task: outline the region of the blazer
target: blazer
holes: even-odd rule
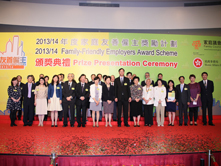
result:
[[[145,80],[141,82],[141,84],[142,86],[146,86]],[[151,85],[155,86],[154,85],[154,81],[152,79]]]
[[[146,103],[143,99],[143,104],[146,105],[149,105],[154,104],[154,87],[152,86],[150,86],[148,91],[147,93],[147,89],[146,86],[143,86],[143,93],[142,98],[145,98],[147,101],[150,97],[152,99],[150,100],[149,101],[147,104]]]
[[[155,98],[154,102],[154,106],[158,106],[159,99],[160,101],[161,99],[161,104],[162,106],[166,106],[166,100],[165,102],[166,94],[166,88],[163,86],[159,87],[157,86],[155,87],[154,88],[154,98]]]
[[[76,84],[73,80],[72,82],[71,89],[69,89],[69,81],[66,81],[63,85],[62,93],[63,97],[63,101],[66,102],[68,102],[66,98],[70,96],[72,96],[72,97],[71,101],[75,101],[76,95]]]
[[[109,91],[108,89],[106,83],[103,87],[102,94],[102,100],[105,101],[109,100],[114,101],[115,97],[114,88],[114,86],[110,85]]]
[[[115,91],[115,98],[118,98],[118,100],[128,100],[131,96],[130,90],[129,79],[125,77],[124,78],[123,84],[121,84],[120,77],[116,78],[114,83]]]
[[[175,95],[176,101],[177,102],[185,104],[187,104],[187,102],[190,102],[190,90],[188,85],[186,84],[184,84],[183,91],[181,92],[180,88],[180,84],[176,86],[176,91]]]
[[[205,88],[205,86],[203,82],[203,80],[199,82],[201,89],[201,101],[204,102],[207,100],[210,102],[213,102],[213,94],[212,94],[214,91],[214,85],[213,81],[209,80],[207,80],[207,88]]]
[[[90,97],[89,102],[94,102],[94,99],[92,98],[95,98],[95,88],[96,88],[95,84],[92,84],[90,87]],[[102,85],[98,85],[100,102],[102,102]]]
[[[58,99],[59,97],[61,101],[62,99],[62,88],[61,84],[57,84],[56,89],[56,95]],[[54,85],[50,84],[49,83],[48,90],[48,99],[52,98],[54,94]]]
[[[23,83],[21,81],[19,86],[22,91],[24,85],[26,84]],[[21,96],[20,101],[23,101],[23,97],[21,93]]]
[[[105,84],[105,83],[101,81],[100,80],[99,85],[104,86]]]
[[[87,106],[88,102],[89,95],[90,93],[90,89],[89,84],[85,83],[84,88],[82,93],[81,82],[77,84],[76,87],[76,105],[80,105],[82,104],[86,106]],[[82,97],[82,96],[86,99],[82,100],[84,101],[80,100],[80,97]]]
[[[23,85],[22,90],[22,97],[24,97],[24,100],[23,104],[25,105],[27,101],[28,97],[28,83],[27,83]],[[34,95],[36,85],[32,83],[31,92],[31,99],[33,103],[34,104],[35,93]]]

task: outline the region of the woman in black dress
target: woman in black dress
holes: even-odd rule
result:
[[[176,106],[175,91],[175,86],[173,80],[169,80],[168,82],[168,86],[166,96],[166,111],[168,112],[169,122],[168,126],[174,126],[175,115],[176,111]],[[173,115],[173,117],[170,116]],[[172,121],[171,119],[172,117]]]
[[[21,96],[21,90],[19,86],[18,85],[17,77],[13,77],[11,81],[11,86],[8,87],[8,95],[9,97],[7,103],[7,110],[11,110],[10,111],[11,127],[16,126],[18,126],[15,123],[16,116],[16,112],[19,110],[21,110],[20,100]]]

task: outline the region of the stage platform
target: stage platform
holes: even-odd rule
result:
[[[174,127],[168,125],[168,118],[166,118],[165,125],[164,127],[157,127],[155,119],[153,127],[144,126],[143,117],[141,123],[141,127],[134,127],[132,121],[130,127],[125,127],[122,123],[122,127],[117,127],[117,122],[112,122],[113,127],[104,127],[105,122],[100,122],[100,127],[93,127],[92,125],[91,118],[88,118],[87,126],[78,128],[76,122],[74,127],[62,127],[63,122],[59,122],[57,127],[51,127],[51,123],[48,119],[45,123],[44,127],[37,127],[38,122],[36,118],[34,122],[33,126],[23,126],[23,122],[16,120],[17,127],[10,127],[10,121],[9,116],[0,116],[0,137],[1,141],[0,146],[0,163],[5,162],[11,157],[16,161],[21,159],[25,160],[25,156],[37,161],[38,157],[47,160],[52,151],[61,157],[57,157],[59,161],[63,160],[67,157],[71,157],[69,160],[81,163],[88,161],[84,159],[88,159],[95,161],[92,156],[97,157],[97,161],[101,163],[103,157],[107,157],[107,161],[116,161],[122,165],[134,165],[145,162],[149,165],[168,165],[177,164],[189,166],[186,161],[191,159],[195,163],[199,162],[199,157],[206,157],[205,153],[210,149],[217,154],[216,160],[221,166],[221,116],[213,116],[215,126],[203,126],[201,116],[199,116],[198,122],[198,126],[178,126],[178,117],[176,117],[176,122]],[[114,163],[108,162],[109,163],[99,165],[114,165]],[[135,161],[130,163],[124,163],[129,161]],[[134,157],[138,157],[136,161]],[[147,161],[147,158],[151,159]],[[126,159],[121,161],[121,159]]]

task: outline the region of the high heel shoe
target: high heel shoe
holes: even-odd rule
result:
[[[109,124],[110,127],[113,127],[111,126],[113,125]]]
[[[54,127],[54,125],[51,125],[51,127]]]

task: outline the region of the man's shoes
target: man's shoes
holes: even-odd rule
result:
[[[182,126],[182,124],[179,124],[179,126]]]
[[[62,127],[67,127],[67,125],[63,125]]]
[[[27,124],[22,125],[25,126],[27,126]]]
[[[127,127],[130,127],[130,125],[128,124],[124,125]]]
[[[118,127],[121,127],[121,124],[119,124]]]
[[[32,126],[32,124],[27,125],[30,126]]]
[[[212,123],[208,124],[211,126],[216,126]]]
[[[206,126],[208,124],[204,123],[203,126]]]
[[[17,126],[14,122],[13,126]]]
[[[73,123],[72,125],[71,123],[71,127],[74,127]]]
[[[79,123],[77,127],[81,127],[81,123],[80,125]]]
[[[12,127],[15,125],[11,124],[9,125]]]
[[[82,124],[82,127],[85,127],[85,124]]]
[[[184,126],[189,126],[186,124],[184,124]]]

